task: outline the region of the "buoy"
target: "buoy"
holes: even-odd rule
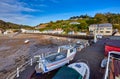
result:
[[[25,44],[29,43],[30,40],[25,40],[24,42]]]

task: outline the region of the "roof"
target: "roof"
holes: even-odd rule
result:
[[[111,40],[120,40],[120,36],[112,36],[108,38]]]
[[[117,47],[120,47],[120,40],[108,40],[106,43],[106,45]]]
[[[63,66],[52,79],[82,79],[82,76],[75,70],[66,66]]]
[[[102,24],[93,24],[89,26],[92,27],[90,26],[102,27],[112,27],[112,24],[108,23],[104,23]]]
[[[105,24],[100,24],[97,26],[102,27],[112,27],[112,24],[108,23],[103,23]]]

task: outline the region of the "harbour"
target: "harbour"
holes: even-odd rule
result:
[[[88,65],[90,66],[90,71],[94,72],[90,74],[90,78],[94,79],[98,78],[102,78],[103,74],[104,74],[104,70],[100,68],[100,63],[101,61],[104,57],[104,45],[103,41],[105,40],[99,40],[97,43],[90,46],[88,46],[84,48],[80,51],[77,51],[77,52],[73,60],[74,61],[69,62],[71,63],[79,60],[84,60],[88,61]],[[28,77],[32,76],[30,75],[34,73],[34,68],[35,68],[34,66],[36,65],[30,66],[30,64],[27,68],[26,66],[24,70],[26,71],[20,72],[20,73],[18,78],[15,79],[22,79],[28,75]],[[21,35],[23,34],[16,36],[15,39],[20,39],[21,41],[21,38],[24,38],[22,42],[24,42],[24,40],[26,40],[26,38],[23,37],[26,36],[27,36],[27,39],[29,38],[30,41],[31,39],[32,37],[32,40],[37,37],[38,38],[40,39],[41,36],[37,35],[33,35],[33,38],[31,34],[30,37],[28,35],[30,34],[27,34],[23,35],[25,34]],[[51,79],[52,76],[54,76],[57,70],[53,70],[53,71],[47,73],[42,75],[43,76],[41,76],[37,78],[45,79],[47,76],[47,79]],[[62,37],[63,40],[59,39],[61,38],[57,39],[60,40],[55,43],[59,42],[60,45],[63,45],[71,43],[67,40],[71,38],[64,38]],[[53,50],[53,47],[55,52],[57,50],[56,46],[54,49],[54,43],[53,45],[52,44],[50,45],[48,43],[48,46],[50,46],[50,47],[52,46],[52,47],[51,50]],[[46,46],[44,45],[45,46],[41,45],[43,49],[43,47],[44,47],[43,51],[45,48],[46,47],[47,47],[47,45]],[[74,39],[71,41],[75,43],[75,39]],[[52,37],[52,39],[56,38],[55,39],[59,37]],[[48,51],[44,51],[45,52],[50,52],[50,48]],[[30,45],[26,45],[29,47],[30,47]],[[82,41],[81,39],[77,39],[77,40],[81,40]],[[35,55],[30,54],[33,56]],[[24,60],[22,63],[25,62]],[[40,52],[44,53],[41,51],[40,51]],[[13,69],[16,70],[16,68]],[[18,67],[20,66],[19,64]],[[12,40],[14,40],[13,38]],[[36,42],[35,44],[37,44]],[[60,42],[61,41],[63,42]],[[27,71],[28,70],[30,71]]]

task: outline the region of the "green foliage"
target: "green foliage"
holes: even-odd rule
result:
[[[97,20],[97,23],[107,23],[108,22],[107,18],[104,14],[98,13],[97,13],[94,18]]]
[[[86,15],[88,14],[84,15],[70,17],[70,19],[68,20],[58,20],[55,22],[51,21],[48,23],[47,23],[46,27],[40,29],[40,31],[47,30],[63,29],[66,33],[70,32],[71,31],[75,31],[75,32],[79,31],[83,31],[87,32],[88,30],[88,26],[92,24],[106,23],[110,23],[113,24],[113,28],[116,29],[120,30],[120,14],[111,13],[107,13],[101,14],[103,13],[98,13],[93,17]],[[0,28],[5,29],[3,30],[10,29],[22,29],[20,28],[29,29],[34,29],[34,27],[32,27],[25,25],[20,25],[8,22],[3,22],[5,21],[0,20]],[[72,22],[77,22],[81,24],[69,24]],[[37,25],[39,26],[42,24]]]
[[[91,17],[86,14],[87,15],[83,15],[70,17],[70,20],[75,19],[89,19],[93,17]]]
[[[86,20],[86,23],[89,25],[93,24],[97,24],[97,20],[95,19],[88,19],[90,20]]]
[[[50,30],[48,29],[53,30],[61,28],[62,29],[67,33],[71,31],[76,31],[74,32],[79,31],[83,31],[88,32],[88,26],[92,24],[108,23],[109,23],[113,24],[113,28],[118,29],[120,30],[120,14],[109,13],[101,14],[103,13],[98,13],[93,17],[86,15],[88,14],[84,15],[70,17],[70,19],[68,20],[59,20],[55,22],[52,21],[48,23],[48,25],[43,29],[40,30]],[[69,24],[72,22],[77,22],[81,24]]]
[[[3,22],[5,21],[0,20],[0,28],[1,28],[5,30],[10,29],[22,29],[20,28],[28,29],[32,29],[34,28],[26,25],[20,25],[8,22]]]
[[[120,25],[118,24],[114,24],[113,27],[114,29],[118,29],[120,32]]]

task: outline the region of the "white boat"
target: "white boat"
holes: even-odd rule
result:
[[[73,43],[73,47],[74,47],[79,51],[85,47],[84,43],[79,41],[77,41],[74,45]]]
[[[37,74],[38,73],[45,73],[51,71],[60,67],[68,63],[72,60],[73,60],[74,57],[76,53],[76,48],[73,47],[69,45],[64,45],[66,46],[62,46],[58,47],[58,52],[52,54],[42,58],[40,57],[39,57],[39,61],[37,61],[38,63],[35,68]],[[34,56],[37,57],[38,57],[38,56]]]
[[[63,66],[52,79],[89,79],[90,73],[90,72],[89,68],[87,64],[83,62],[77,62],[79,63],[75,63],[68,65],[68,68],[67,66]]]
[[[105,74],[104,79],[120,79],[120,52],[110,51],[112,52],[109,52],[107,64]]]

